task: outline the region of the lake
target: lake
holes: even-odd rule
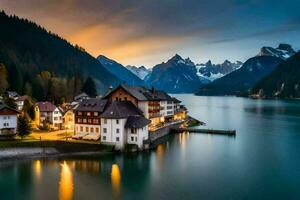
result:
[[[207,128],[224,129],[237,129],[237,136],[233,137],[190,133],[183,133],[169,137],[153,151],[135,154],[111,154],[99,156],[87,156],[3,162],[0,163],[0,199],[40,199],[47,200],[58,199],[62,200],[79,199],[153,199],[257,199],[300,199],[300,101],[259,100],[231,97],[199,97],[191,95],[176,95],[187,107],[191,116],[207,123]]]

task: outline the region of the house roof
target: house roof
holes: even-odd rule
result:
[[[75,109],[75,111],[89,111],[94,112],[92,111],[99,112],[103,112],[107,104],[107,100],[103,99],[92,98],[90,99],[85,99],[81,102],[78,105]]]
[[[140,116],[129,116],[126,122],[125,127],[126,128],[142,128],[148,125],[149,123],[150,125],[151,120],[144,118],[146,117]]]
[[[24,101],[29,97],[26,95],[22,96],[19,96],[16,101]]]
[[[141,110],[137,108],[134,104],[129,101],[115,101],[111,103],[110,103],[106,109],[101,115],[102,118],[111,118],[115,119],[126,118],[130,116],[142,116],[143,114]]]
[[[74,100],[76,100],[80,99],[84,97],[90,97],[84,92],[83,92],[79,94],[74,97]]]
[[[37,105],[39,108],[40,112],[53,112],[57,107],[50,102],[38,102]]]
[[[5,104],[0,102],[0,113],[1,111],[1,110],[5,109],[5,108],[15,112],[16,114],[20,112],[18,111],[17,110],[10,107]]]
[[[173,98],[163,91],[151,89],[151,90],[141,86],[130,86],[122,84],[121,84],[114,90],[113,90],[107,94],[104,98],[108,97],[109,95],[118,89],[121,88],[123,89],[138,100],[141,101],[149,101],[168,100],[173,100],[171,99]]]
[[[172,97],[174,103],[181,103],[181,101],[174,97]]]
[[[7,93],[9,97],[18,97],[19,95],[17,92],[13,91],[8,91],[5,93]]]

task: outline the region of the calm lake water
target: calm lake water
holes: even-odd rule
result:
[[[0,199],[40,199],[47,200],[58,199],[62,200],[79,199],[152,199],[292,199],[300,199],[300,101],[266,101],[231,97],[198,97],[191,95],[176,95],[187,106],[191,115],[207,123],[207,127],[218,129],[237,129],[237,137],[216,136],[201,134],[184,133],[170,137],[154,151],[146,153],[119,155],[106,155],[94,157],[82,157],[6,162],[0,163]]]

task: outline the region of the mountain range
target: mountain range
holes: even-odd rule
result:
[[[102,55],[101,55],[97,57],[98,61],[109,71],[117,77],[125,84],[134,86],[135,85],[139,85],[144,86],[146,85],[145,82],[136,75],[133,73],[128,69],[119,63]]]
[[[200,87],[199,91],[195,94],[200,95],[216,95],[220,96],[225,95],[247,95],[248,91],[259,81],[263,78],[267,76],[276,69],[278,65],[282,63],[291,56],[295,54],[295,52],[291,46],[287,44],[280,44],[277,48],[269,47],[262,47],[259,53],[254,57],[249,59],[244,63],[242,67],[237,70],[230,73],[225,76],[214,81],[210,84]]]
[[[144,80],[146,76],[150,74],[151,73],[151,69],[147,69],[147,68],[143,66],[139,67],[128,65],[125,67],[141,79]]]
[[[177,54],[167,61],[157,65],[153,67],[152,72],[144,79],[147,83],[149,85],[161,90],[164,90],[170,93],[192,93],[196,91],[200,86],[206,84],[210,82],[209,80],[204,78],[197,75],[197,70],[195,64],[188,58],[184,59]]]

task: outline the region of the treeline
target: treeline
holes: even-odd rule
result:
[[[19,68],[11,68],[7,69],[5,65],[0,63],[0,95],[2,95],[7,91],[15,91],[19,94],[23,95],[27,95],[38,101],[50,101],[59,104],[70,101],[77,95],[82,92],[86,92],[89,96],[94,97],[97,95],[96,87],[93,79],[89,77],[85,80],[79,73],[74,76],[66,77],[60,77],[48,71],[43,71],[33,76],[26,73],[24,74],[20,73]]]

